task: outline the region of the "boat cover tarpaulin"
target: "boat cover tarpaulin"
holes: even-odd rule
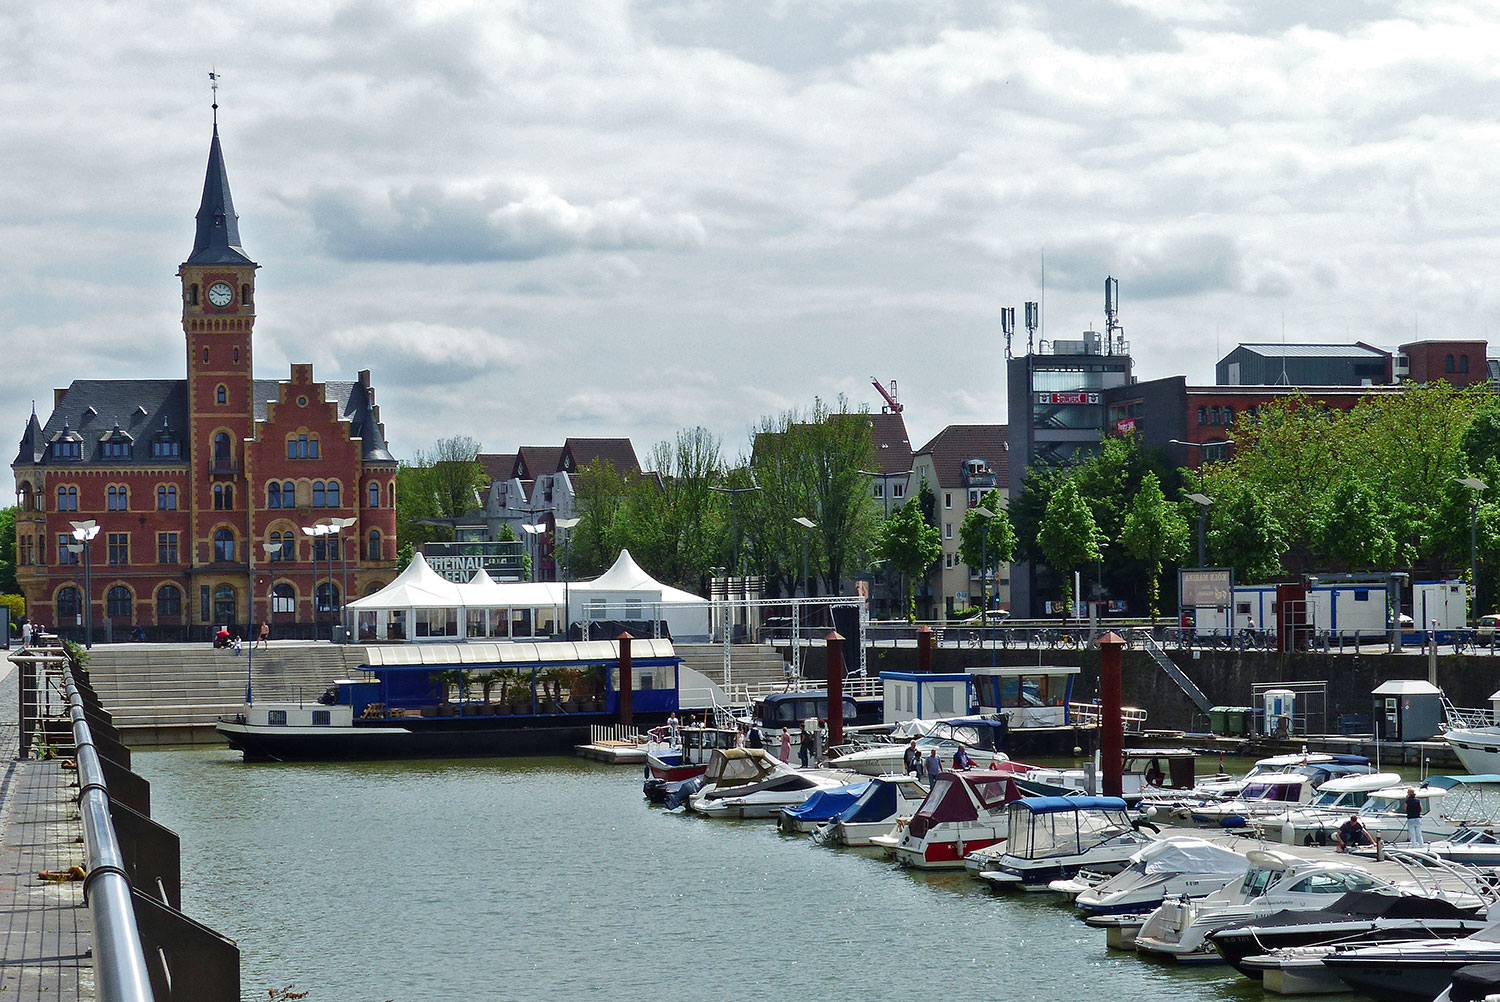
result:
[[[819,790],[801,804],[795,807],[783,809],[783,814],[798,821],[819,822],[832,820],[855,803],[870,785],[870,781],[866,780],[827,790]]]
[[[780,770],[791,770],[762,749],[722,749],[713,752],[705,773],[705,785],[715,784],[718,789],[761,782]]]
[[[1494,963],[1465,965],[1454,972],[1448,997],[1453,1002],[1482,1002],[1496,994],[1500,994],[1500,964]]]
[[[848,823],[875,823],[889,818],[897,811],[898,797],[898,783],[879,778],[872,780],[863,794],[839,816],[839,820]]]
[[[1013,808],[1020,807],[1034,814],[1042,814],[1099,810],[1125,811],[1127,806],[1124,800],[1116,797],[1086,796],[1070,797],[1055,796],[1051,797],[1030,797],[1017,800]]]
[[[1325,909],[1279,911],[1255,920],[1252,925],[1259,928],[1345,922],[1351,919],[1458,919],[1476,916],[1478,908],[1458,905],[1447,900],[1421,895],[1402,895],[1365,891],[1346,892]]]
[[[1250,866],[1245,856],[1230,849],[1205,840],[1189,836],[1171,836],[1152,843],[1136,854],[1136,861],[1144,863],[1144,872],[1150,875],[1162,873],[1209,873],[1230,875],[1243,872]]]

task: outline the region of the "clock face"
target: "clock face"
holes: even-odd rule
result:
[[[210,303],[217,307],[224,307],[230,304],[233,298],[233,290],[231,286],[222,282],[216,282],[208,289],[208,298]]]

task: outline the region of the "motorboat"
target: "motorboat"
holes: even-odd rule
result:
[[[1352,860],[1312,861],[1282,850],[1254,849],[1246,853],[1249,867],[1242,878],[1200,899],[1168,898],[1149,915],[1136,935],[1135,948],[1139,953],[1162,956],[1182,962],[1221,962],[1222,957],[1207,939],[1213,931],[1284,910],[1312,910],[1327,906],[1337,896],[1353,891],[1371,891],[1392,886]]]
[[[761,749],[736,749],[714,750],[702,781],[702,786],[687,799],[690,811],[712,817],[747,818],[771,818],[783,808],[802,803],[814,793],[843,786],[856,776],[847,772],[817,769],[795,769]]]
[[[1500,866],[1500,831],[1490,827],[1462,828],[1447,839],[1427,843],[1420,851],[1451,862],[1470,866],[1489,867]]]
[[[1500,963],[1500,924],[1493,923],[1484,929],[1467,937],[1450,939],[1395,942],[1336,949],[1322,958],[1322,963],[1351,988],[1381,1002],[1426,1002],[1440,995],[1453,981],[1458,969],[1475,964]]]
[[[927,787],[911,776],[887,776],[872,779],[862,795],[839,815],[813,832],[814,841],[850,846],[866,846],[871,844],[872,837],[889,832],[899,819],[913,816],[929,792]]]
[[[961,746],[978,769],[986,769],[993,763],[997,763],[1006,771],[1011,771],[1009,757],[1002,751],[1008,724],[1001,718],[961,717],[937,721],[923,736],[909,739],[907,743],[883,743],[873,744],[832,756],[828,763],[831,767],[851,770],[870,776],[897,774],[905,772],[904,755],[913,741],[924,763],[931,751],[936,750],[944,766],[951,766],[956,752]]]
[[[1291,771],[1304,766],[1340,765],[1369,766],[1369,758],[1358,755],[1314,753],[1304,753],[1270,756],[1256,761],[1253,766],[1244,776],[1236,778],[1214,777],[1199,783],[1189,792],[1189,796],[1203,800],[1225,800],[1237,798],[1248,783],[1268,775]]]
[[[1442,735],[1465,768],[1473,775],[1500,773],[1500,726],[1492,724],[1450,727]],[[1500,696],[1498,691],[1492,699]]]
[[[1189,835],[1170,835],[1155,840],[1137,851],[1123,870],[1091,886],[1083,887],[1075,899],[1076,906],[1087,914],[1141,914],[1159,905],[1166,896],[1203,897],[1242,877],[1249,864],[1243,853],[1221,844]],[[1054,885],[1053,890],[1069,890]]]
[[[1198,753],[1186,747],[1171,748],[1125,748],[1122,775],[1122,796],[1129,802],[1140,800],[1159,800],[1180,797],[1197,787],[1196,766]]]
[[[1412,788],[1402,782],[1394,786],[1371,793],[1366,805],[1359,813],[1360,822],[1373,838],[1378,837],[1382,843],[1405,843],[1409,841],[1405,804],[1408,788],[1413,789],[1422,806],[1424,841],[1429,832],[1437,839],[1453,832],[1457,826],[1442,820],[1442,805],[1449,791],[1437,785],[1418,785]]]
[[[1362,811],[1371,794],[1401,784],[1401,777],[1394,773],[1376,773],[1367,775],[1337,777],[1324,783],[1305,806],[1289,809],[1278,813],[1250,818],[1249,825],[1263,838],[1288,844],[1319,845],[1331,843],[1333,831],[1346,820],[1351,812]]]
[[[1254,817],[1281,814],[1291,807],[1309,804],[1315,791],[1312,777],[1298,772],[1282,772],[1262,776],[1245,784],[1238,797],[1223,801],[1176,808],[1171,813],[1177,820],[1206,827],[1240,828],[1246,826]]]
[[[1451,984],[1433,1002],[1482,1002],[1500,995],[1500,963],[1485,963],[1465,966],[1455,971]]]
[[[777,816],[778,827],[781,832],[789,834],[806,834],[835,818],[855,802],[870,786],[871,780],[862,779],[835,788],[816,791],[799,805],[783,808]]]
[[[703,775],[713,751],[737,747],[740,733],[737,729],[685,726],[676,728],[675,732],[666,728],[658,729],[667,742],[648,750],[646,762],[647,778],[673,783]]]
[[[1269,967],[1264,958],[1257,964],[1246,965],[1247,958],[1282,950],[1395,940],[1440,939],[1467,936],[1488,926],[1479,899],[1464,903],[1424,894],[1358,891],[1347,893],[1319,909],[1288,909],[1218,929],[1209,935],[1210,943],[1226,962],[1253,978]],[[1294,969],[1286,974],[1297,979],[1308,974]],[[1297,956],[1299,962],[1309,957],[1305,951]]]
[[[1117,797],[1024,797],[1007,806],[1007,851],[996,860],[993,868],[981,870],[979,877],[996,889],[1017,888],[1030,891],[1046,891],[1053,880],[1072,876],[1085,867],[1095,871],[1118,872],[1151,838],[1132,823],[1125,800]]]
[[[965,853],[1005,840],[1007,832],[1007,805],[1027,795],[1022,782],[1003,772],[986,770],[941,773],[911,820],[896,835],[871,837],[871,844],[888,847],[901,864],[922,869],[953,869],[962,867]]]

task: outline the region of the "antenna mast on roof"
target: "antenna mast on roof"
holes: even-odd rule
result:
[[[1025,322],[1028,332],[1027,352],[1029,356],[1034,353],[1035,336],[1039,321],[1039,311],[1038,302],[1029,301],[1025,303]]]
[[[1124,355],[1123,327],[1118,323],[1118,280],[1107,276],[1105,283],[1105,317],[1106,321],[1105,348],[1107,355],[1114,355],[1118,335],[1119,352]]]
[[[1283,350],[1281,360],[1281,373],[1278,381],[1278,385],[1290,385],[1290,381],[1287,372],[1287,363],[1285,319],[1283,312],[1281,317],[1282,335],[1282,342]]]
[[[1013,307],[1006,307],[1001,310],[1002,331],[1005,339],[1005,357],[1007,361],[1013,358],[1012,347],[1012,339],[1015,328],[1015,311]]]

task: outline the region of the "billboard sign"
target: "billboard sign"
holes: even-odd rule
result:
[[[1233,578],[1233,568],[1196,568],[1179,570],[1180,596],[1180,607],[1184,609],[1210,607],[1228,607],[1232,601]]]
[[[1067,392],[1040,392],[1036,394],[1036,403],[1046,405],[1099,405],[1101,397],[1098,392],[1071,391]]]

